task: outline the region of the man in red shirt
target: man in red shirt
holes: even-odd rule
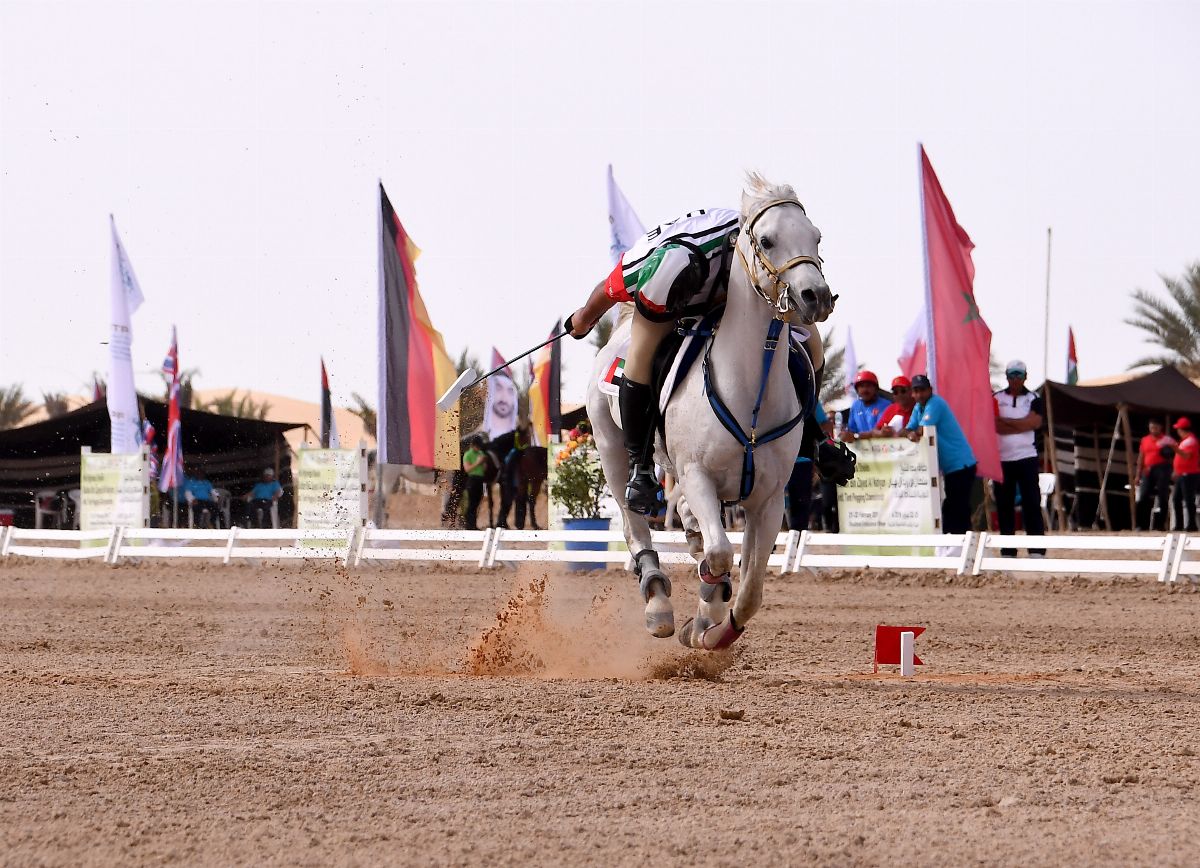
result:
[[[897,376],[891,383],[891,390],[893,397],[893,401],[884,411],[876,427],[879,436],[893,437],[902,435],[907,426],[914,408],[915,403],[909,378],[905,376]]]
[[[1173,463],[1175,486],[1172,498],[1175,518],[1175,529],[1190,532],[1197,531],[1196,510],[1196,497],[1200,489],[1200,442],[1192,431],[1190,420],[1182,416],[1175,423],[1175,429],[1180,441],[1176,448]]]
[[[1137,528],[1143,530],[1165,530],[1168,517],[1168,503],[1172,468],[1171,461],[1175,441],[1165,434],[1163,423],[1153,420],[1148,425],[1149,433],[1141,439],[1135,476],[1137,487]]]

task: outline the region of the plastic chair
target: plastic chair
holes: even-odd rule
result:
[[[72,515],[72,521],[73,529],[79,530],[80,526],[81,502],[81,489],[74,488],[67,491],[67,496],[73,506]],[[64,508],[67,503],[64,502]]]
[[[1049,499],[1056,489],[1056,476],[1052,473],[1039,473],[1038,478],[1040,497],[1040,504],[1044,521],[1044,527],[1048,529],[1052,526],[1048,507]]]
[[[214,488],[214,495],[216,499],[217,511],[223,520],[223,528],[229,528],[232,526],[231,519],[231,503],[232,497],[229,490],[221,488]]]
[[[43,529],[43,517],[52,517],[57,527],[61,519],[61,510],[54,505],[59,493],[53,489],[42,489],[35,492],[33,502],[35,514],[35,529]]]

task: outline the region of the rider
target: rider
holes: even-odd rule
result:
[[[630,510],[647,515],[656,507],[660,486],[653,469],[654,391],[650,383],[652,363],[658,346],[680,316],[703,313],[723,301],[727,290],[731,257],[739,226],[739,211],[719,208],[696,210],[651,230],[624,254],[609,276],[595,287],[586,303],[567,318],[566,328],[576,340],[585,337],[604,313],[618,302],[633,302],[636,309],[631,328],[631,343],[625,361],[619,394],[620,415],[626,447],[630,457],[630,475],[624,497]]]

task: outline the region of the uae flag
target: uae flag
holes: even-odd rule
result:
[[[929,375],[936,391],[949,404],[976,457],[978,475],[995,480],[1002,478],[995,424],[995,409],[989,370],[991,333],[977,306],[973,290],[974,268],[971,253],[975,245],[960,226],[922,145],[919,149],[921,173],[921,196],[926,269],[926,311],[930,318],[928,351]]]
[[[533,363],[533,377],[529,392],[532,433],[536,445],[545,446],[549,444],[551,435],[559,432],[561,428],[561,355],[560,342],[556,341],[541,349]],[[562,332],[562,321],[558,320],[549,336],[554,337]]]
[[[321,360],[321,415],[320,444],[321,448],[340,448],[340,440],[337,430],[331,399],[331,393],[327,371],[322,357]]]
[[[435,403],[458,376],[453,362],[446,352],[442,336],[433,326],[417,285],[414,263],[420,252],[407,234],[380,183],[380,231],[378,341],[379,382],[377,424],[378,455],[381,463],[445,469],[459,468],[459,415],[457,407],[440,414]]]
[[[1068,332],[1068,349],[1066,379],[1067,385],[1076,385],[1079,379],[1076,349],[1075,341],[1073,333],[1073,329],[1069,325]]]

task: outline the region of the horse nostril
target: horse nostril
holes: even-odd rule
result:
[[[800,297],[803,304],[810,307],[815,306],[817,302],[817,294],[811,289],[804,289],[801,293]]]

